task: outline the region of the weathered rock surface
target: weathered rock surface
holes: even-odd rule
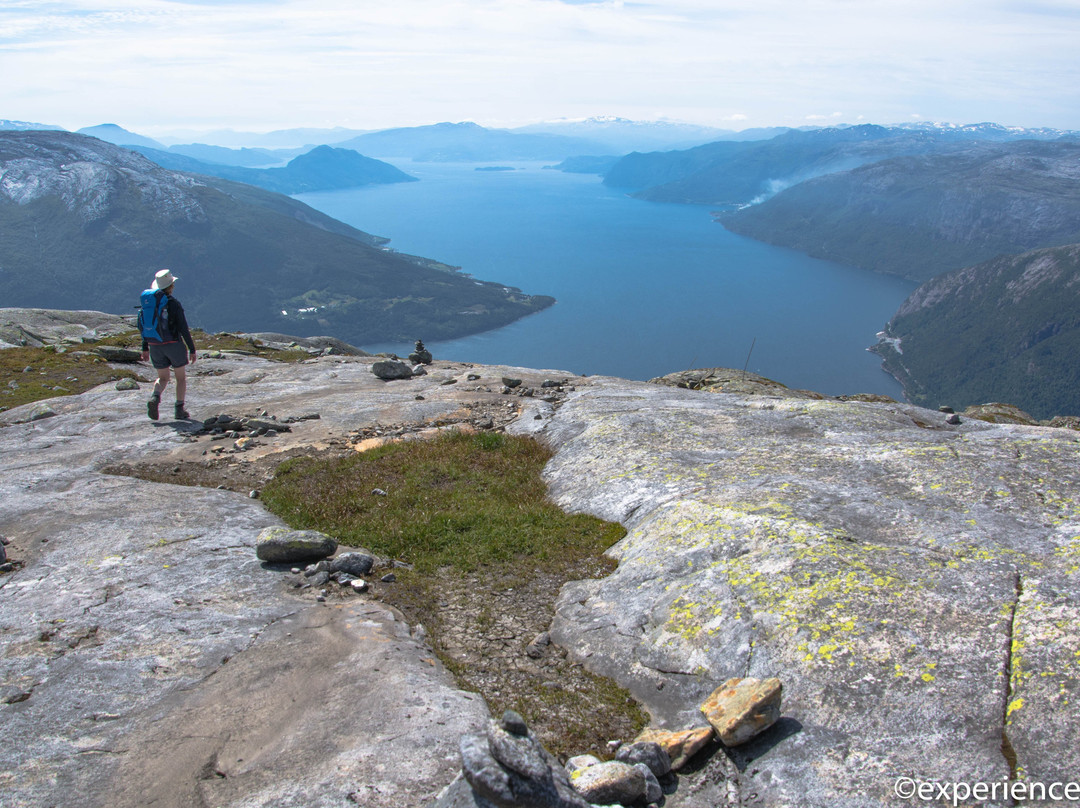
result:
[[[143,400],[108,383],[85,393],[13,409],[0,416],[0,535],[12,539],[6,554],[22,565],[0,577],[0,802],[17,806],[71,805],[77,808],[301,805],[317,808],[355,804],[384,808],[429,804],[460,769],[459,739],[483,726],[488,710],[479,697],[463,692],[395,610],[357,595],[321,604],[289,587],[286,573],[265,569],[253,552],[261,529],[281,524],[246,494],[169,485],[101,474],[100,469],[114,463],[197,461],[213,442],[197,421],[167,424],[148,421]],[[309,364],[283,365],[252,357],[201,358],[189,381],[188,407],[194,416],[269,410],[294,420],[293,429],[244,456],[341,442],[358,426],[405,422],[428,426],[471,418],[464,409],[478,394],[428,381],[397,393],[370,373],[371,358],[320,357]],[[440,374],[466,377],[469,367],[438,362]],[[257,386],[232,380],[246,370],[266,374]],[[30,422],[30,412],[52,412],[54,417]],[[551,371],[535,371],[536,383]]]
[[[322,559],[333,554],[337,548],[336,540],[317,531],[309,530],[292,530],[284,527],[272,526],[263,529],[257,538],[256,545],[256,555],[260,560],[272,563],[282,563],[303,562]]]
[[[751,678],[733,678],[724,683],[709,696],[701,707],[702,712],[713,727],[722,743],[730,747],[745,743],[773,725],[780,717],[782,686],[778,678],[762,680]]]
[[[1035,426],[1040,423],[1030,415],[1014,405],[996,402],[970,406],[963,411],[962,416],[969,418],[974,418],[992,423],[1008,423]]]
[[[371,367],[371,372],[378,378],[385,380],[395,380],[412,378],[414,374],[412,368],[404,362],[396,360],[384,360],[374,363]]]
[[[588,804],[570,784],[570,779],[566,772],[531,733],[520,717],[508,711],[501,722],[489,721],[486,733],[465,735],[461,741],[462,773],[473,791],[475,804],[483,805],[484,801],[499,808],[590,808]],[[462,798],[457,795],[439,802],[440,808],[458,801]]]
[[[128,331],[135,326],[135,316],[124,317],[96,311],[77,311],[25,308],[0,308],[0,341],[11,345],[37,347],[47,344],[93,342]]]
[[[591,804],[618,804],[631,805],[642,801],[646,794],[646,776],[637,766],[617,761],[608,761],[575,770],[571,776],[571,783]]]
[[[567,372],[433,362],[430,375],[398,387],[372,375],[373,358],[324,356],[295,366],[236,356],[200,359],[188,387],[193,416],[268,410],[291,422],[294,428],[243,456],[354,443],[349,436],[387,424],[409,424],[409,435],[475,419],[476,402],[518,416],[509,429],[538,436],[557,451],[546,472],[553,498],[566,508],[622,521],[630,533],[610,551],[620,565],[610,577],[564,586],[550,635],[578,660],[626,685],[650,710],[657,728],[674,732],[702,724],[698,705],[729,678],[779,676],[785,684],[782,717],[772,728],[735,749],[707,746],[678,775],[664,808],[792,805],[834,808],[891,804],[895,779],[1069,782],[1080,768],[1080,716],[1080,438],[1074,430],[991,424],[970,419],[949,427],[943,414],[907,405],[700,392],[607,378],[581,378],[559,403],[501,395],[498,380],[517,377],[528,390]],[[281,524],[245,495],[102,475],[108,463],[199,461],[211,440],[198,422],[150,423],[142,399],[107,386],[0,413],[0,517],[8,556],[23,565],[0,578],[0,794],[14,805],[213,805],[408,806],[429,804],[460,770],[459,738],[484,730],[486,707],[461,691],[395,612],[361,596],[317,605],[260,564],[253,551],[260,530]],[[258,372],[259,384],[240,384],[237,375]],[[54,417],[26,421],[40,407]]]
[[[1080,629],[1080,443],[1072,431],[968,421],[948,427],[944,414],[901,404],[801,400],[604,383],[570,398],[539,433],[557,452],[546,472],[553,499],[565,508],[622,521],[631,532],[610,551],[620,565],[607,579],[569,584],[561,591],[551,635],[577,659],[629,687],[665,729],[696,725],[696,707],[717,687],[732,677],[784,678],[784,715],[771,729],[726,755],[714,755],[706,767],[666,799],[669,806],[738,804],[752,793],[760,805],[859,806],[889,802],[897,775],[942,782],[1008,779],[1017,770],[1030,780],[1067,781],[1080,766],[1080,753],[1071,741],[1080,727]]]
[[[368,574],[374,566],[375,560],[373,556],[364,553],[354,552],[345,552],[336,556],[330,561],[329,572],[342,572],[358,577]]]
[[[677,771],[685,766],[693,756],[706,747],[714,736],[714,729],[710,726],[693,729],[674,731],[650,727],[642,731],[633,743],[654,743],[658,745],[668,754],[672,771]]]

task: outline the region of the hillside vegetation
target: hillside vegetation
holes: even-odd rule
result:
[[[888,324],[887,337],[900,343],[883,342],[874,349],[885,359],[886,368],[902,382],[909,400],[927,406],[946,404],[960,408],[992,401],[1012,402],[1037,418],[1080,413],[1080,310],[1080,243],[1000,258],[940,276],[918,288]]]
[[[1022,141],[1008,144],[985,144],[949,153],[900,157],[814,179],[784,190],[764,203],[721,215],[721,223],[734,232],[831,260],[924,281],[947,271],[975,264],[996,256],[1080,241],[1080,143]]]
[[[5,305],[131,312],[156,270],[167,265],[181,280],[176,289],[192,325],[212,330],[276,331],[304,336],[329,333],[356,344],[377,341],[450,338],[498,327],[553,303],[552,298],[531,296],[496,283],[479,281],[441,265],[376,248],[379,239],[338,222],[288,197],[221,179],[168,172],[131,151],[83,136],[56,132],[4,132],[0,136],[0,296]]]

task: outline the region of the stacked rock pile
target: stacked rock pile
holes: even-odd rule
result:
[[[782,686],[778,679],[745,679],[731,679],[713,692],[700,709],[710,725],[678,731],[647,728],[633,742],[619,746],[613,760],[603,761],[591,754],[571,757],[563,767],[545,750],[518,713],[507,711],[499,722],[490,721],[485,735],[465,735],[460,742],[463,774],[442,792],[434,808],[609,808],[660,804],[676,788],[677,778],[673,775],[716,738],[727,747],[743,744],[774,724],[779,717]]]
[[[284,423],[278,421],[272,416],[235,416],[227,414],[220,414],[204,419],[202,432],[210,434],[212,439],[232,439],[234,450],[241,451],[255,447],[255,438],[273,438],[284,432],[291,432],[291,427]],[[216,449],[213,451],[224,451]]]

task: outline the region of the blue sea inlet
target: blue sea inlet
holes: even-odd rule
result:
[[[391,238],[390,248],[458,266],[475,277],[558,298],[555,306],[497,330],[450,341],[426,343],[436,358],[618,376],[638,381],[689,368],[721,366],[748,369],[790,386],[827,394],[882,393],[901,398],[901,388],[866,349],[916,284],[814,258],[731,234],[713,220],[710,207],[645,202],[603,185],[595,175],[563,174],[536,163],[514,164],[512,171],[478,171],[475,164],[395,162],[421,182],[299,195],[298,199],[361,230]],[[410,352],[412,343],[361,346],[370,351]]]

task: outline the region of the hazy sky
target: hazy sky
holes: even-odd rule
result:
[[[753,126],[862,121],[889,123],[920,118],[964,123],[990,120],[1011,125],[1080,128],[1080,0],[603,0],[0,0],[0,118],[56,124],[72,129],[108,121],[145,134],[224,126],[261,131],[285,127],[338,125],[363,129],[466,120],[505,127],[547,119],[615,115],[641,120],[666,118],[740,129]]]

